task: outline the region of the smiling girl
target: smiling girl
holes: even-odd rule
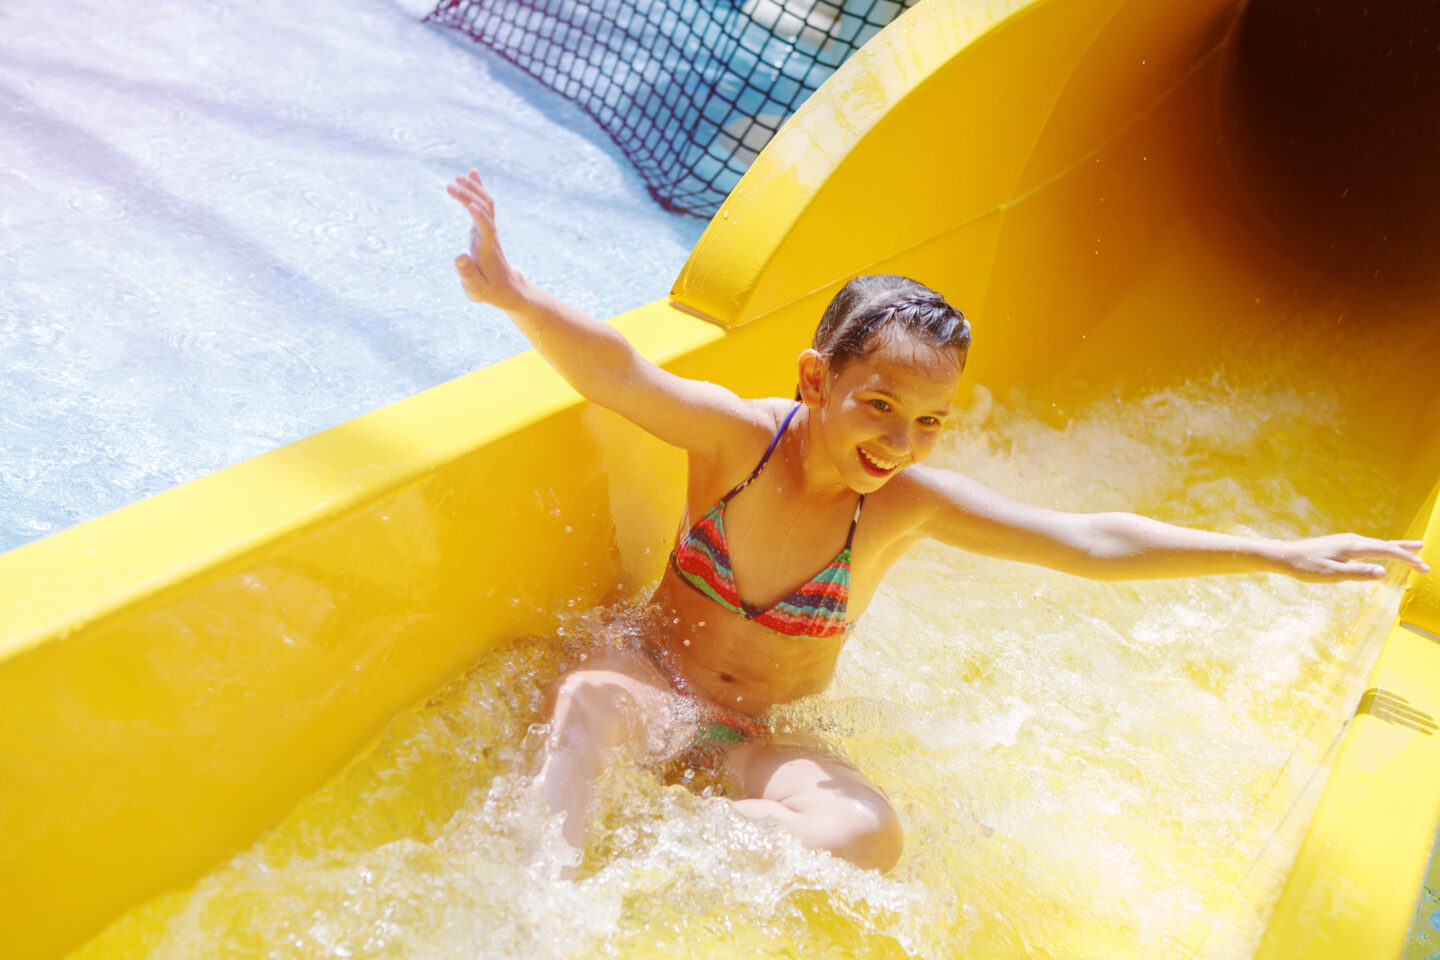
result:
[[[901,855],[902,833],[892,804],[837,748],[818,737],[772,732],[762,718],[770,707],[825,690],[847,636],[889,568],[916,543],[929,537],[965,550],[1044,566],[1093,579],[1133,579],[1267,571],[1318,581],[1380,578],[1384,559],[1424,572],[1417,541],[1384,541],[1348,533],[1283,542],[1196,530],[1124,513],[1072,514],[1018,503],[962,475],[924,466],[952,410],[970,343],[970,324],[941,294],[902,276],[861,276],[845,285],[826,308],[811,346],[799,354],[797,398],[742,398],[722,386],[675,376],[640,356],[615,329],[566,305],[525,280],[506,260],[497,238],[493,202],[474,170],[448,188],[473,218],[469,253],[454,261],[468,297],[503,309],[535,348],[580,394],[689,454],[686,511],[668,567],[651,599],[653,625],[641,650],[609,649],[555,681],[548,735],[534,783],[572,846],[584,848],[595,783],[622,749],[651,764],[701,755],[715,765],[739,814],[777,820],[811,846],[826,849],[862,867],[889,869]]]

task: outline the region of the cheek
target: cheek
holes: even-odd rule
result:
[[[870,431],[870,418],[865,407],[851,403],[838,406],[828,424],[836,441],[848,444],[858,442],[857,438]]]
[[[938,435],[926,433],[916,438],[912,448],[914,462],[926,460],[935,450],[939,439]]]

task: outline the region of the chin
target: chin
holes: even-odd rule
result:
[[[879,489],[905,469],[909,465],[900,465],[883,474],[874,473],[862,464],[857,466],[848,484],[854,490],[861,493],[872,492]]]

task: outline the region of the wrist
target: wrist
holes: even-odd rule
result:
[[[509,279],[504,290],[492,299],[493,305],[510,314],[523,313],[535,308],[544,292],[532,285],[519,271],[511,269]]]
[[[1275,539],[1266,539],[1259,542],[1257,553],[1262,563],[1262,571],[1293,575],[1296,570],[1294,541],[1287,541]]]

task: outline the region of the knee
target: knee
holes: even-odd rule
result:
[[[897,812],[886,797],[877,794],[873,801],[870,828],[866,837],[864,866],[886,872],[893,868],[900,859],[904,842],[903,829]]]
[[[837,853],[859,867],[887,872],[897,864],[903,848],[903,832],[899,816],[888,800],[879,792],[867,792],[865,796],[847,798],[847,818],[850,822],[849,836]]]
[[[624,725],[633,710],[633,697],[605,671],[581,670],[569,673],[559,678],[552,687],[550,694],[552,718],[558,728],[579,724],[597,735],[614,730]]]

